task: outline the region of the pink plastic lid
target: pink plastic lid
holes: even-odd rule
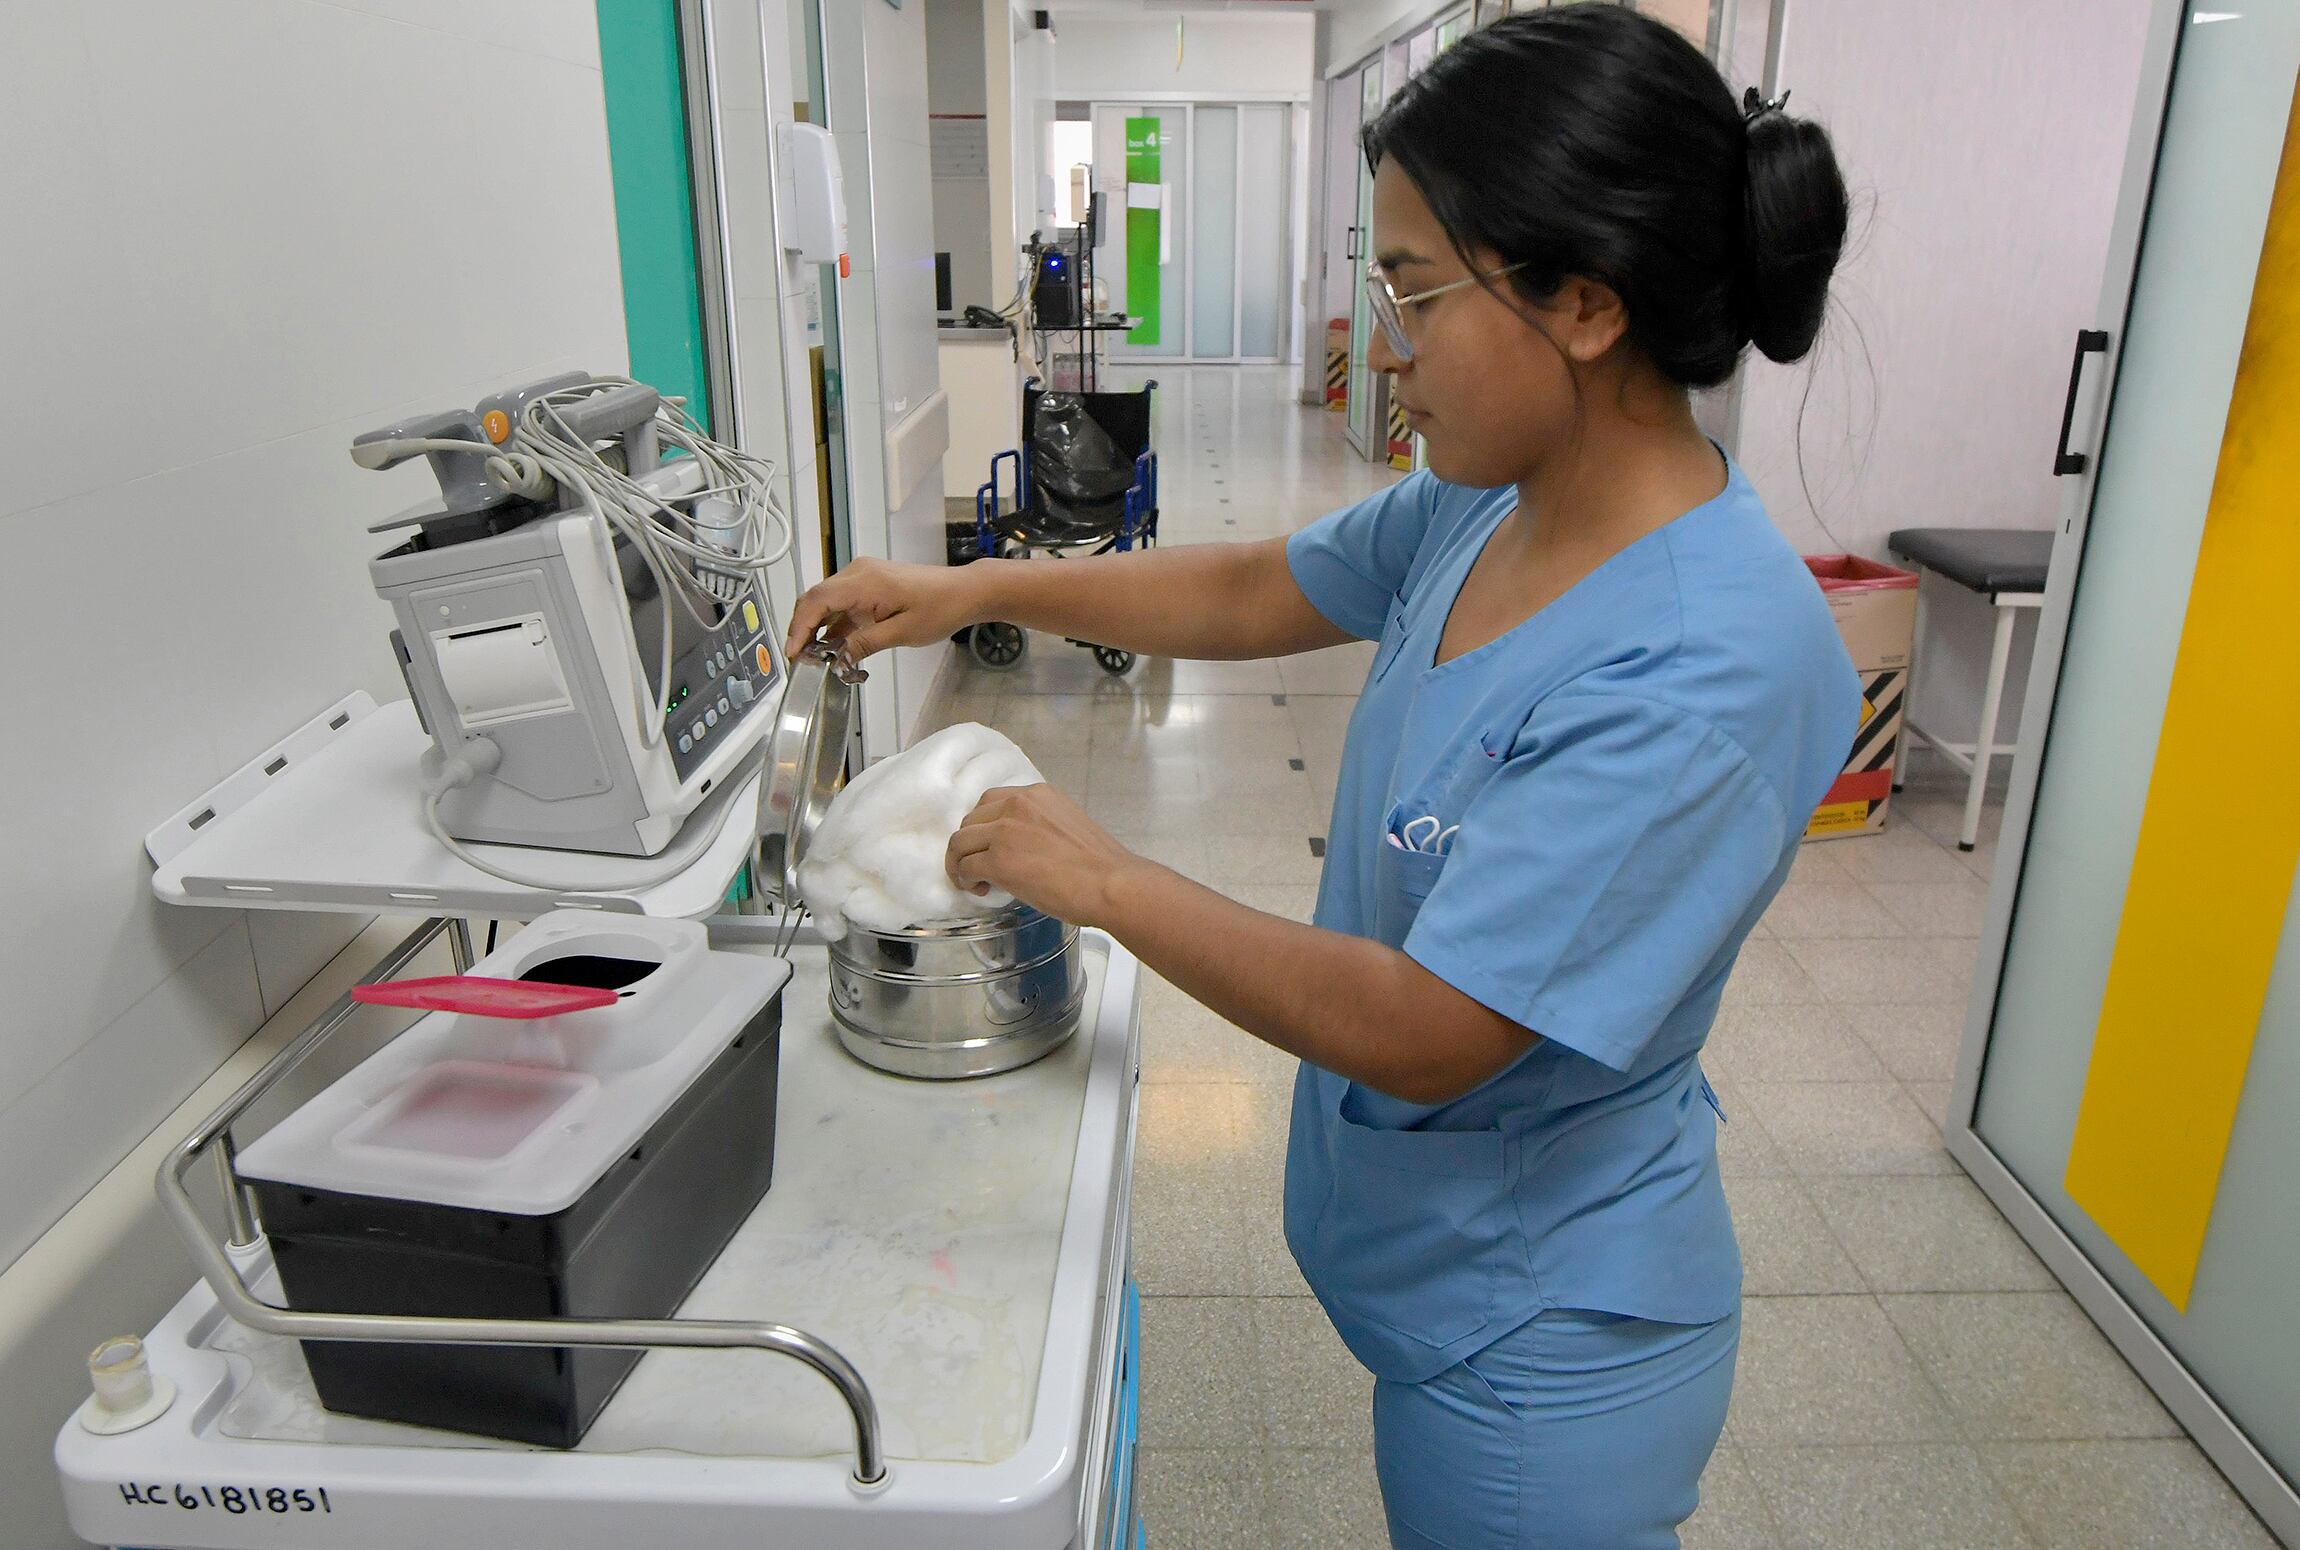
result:
[[[1824,592],[1863,591],[1913,588],[1919,583],[1916,573],[1850,554],[1803,555],[1803,560]]]
[[[512,1019],[536,1019],[617,1004],[618,994],[609,989],[463,975],[400,980],[355,986],[350,995],[355,1002]]]

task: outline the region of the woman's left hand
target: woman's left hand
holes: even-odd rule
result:
[[[1050,785],[990,789],[953,836],[946,853],[946,868],[956,886],[979,894],[994,886],[1059,920],[1086,927],[1107,925],[1116,881],[1131,868],[1147,865],[1088,817],[1076,802]]]

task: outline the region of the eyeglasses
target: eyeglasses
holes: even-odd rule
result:
[[[1415,351],[1405,327],[1404,309],[1470,286],[1504,277],[1530,266],[1525,263],[1514,264],[1401,297],[1395,293],[1377,261],[1369,261],[1363,278],[1371,315],[1379,325],[1390,350],[1402,361],[1412,361]]]

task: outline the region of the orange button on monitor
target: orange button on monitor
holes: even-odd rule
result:
[[[766,646],[762,644],[754,648],[756,664],[760,673],[771,676],[775,670],[772,657]]]

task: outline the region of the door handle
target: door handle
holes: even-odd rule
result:
[[[1353,265],[1360,259],[1359,244],[1360,226],[1352,225],[1347,228],[1346,249],[1346,260]]]
[[[2086,357],[2095,352],[2105,355],[2110,346],[2110,334],[2099,330],[2080,330],[2075,347],[2054,463],[2054,475],[2058,477],[2084,473],[2088,466],[2088,454],[2068,450],[2068,444]]]

